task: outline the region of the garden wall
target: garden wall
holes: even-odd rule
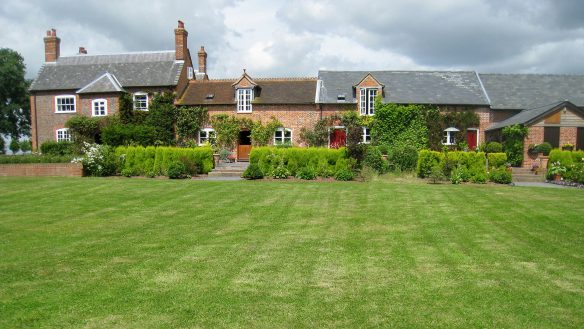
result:
[[[51,176],[74,177],[82,177],[83,173],[83,169],[82,164],[78,163],[26,163],[24,164],[0,164],[0,176],[34,176],[38,177],[43,176]]]

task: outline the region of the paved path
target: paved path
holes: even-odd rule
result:
[[[538,182],[516,182],[512,184],[514,185],[513,186],[535,187],[558,188],[570,188],[570,186],[566,186],[548,183]]]
[[[197,180],[216,181],[234,181],[243,180],[243,178],[239,177],[225,177],[227,176],[222,177],[220,176],[210,177],[206,176],[208,177],[198,177],[194,179]]]

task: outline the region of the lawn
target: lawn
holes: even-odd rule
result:
[[[232,182],[182,181],[142,179],[43,178],[0,178],[0,327],[168,328],[322,328],[333,327],[472,328],[584,328],[584,190],[465,185],[460,186],[388,181],[365,183],[341,183],[241,181]]]

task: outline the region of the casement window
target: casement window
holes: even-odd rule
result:
[[[371,143],[371,141],[370,128],[366,127],[363,127],[362,142],[363,143],[367,144]]]
[[[57,142],[70,141],[72,141],[72,139],[68,128],[61,128],[63,129],[58,129],[56,132],[56,138]]]
[[[199,145],[202,145],[207,143],[212,144],[216,143],[215,142],[216,136],[215,130],[211,128],[206,128],[199,131]]]
[[[360,88],[360,111],[361,115],[374,115],[374,111],[375,101],[377,96],[378,90],[377,88]]]
[[[443,145],[454,145],[456,144],[455,137],[456,133],[460,131],[459,129],[452,127],[450,127],[444,130],[444,136]]]
[[[279,128],[275,131],[274,136],[274,145],[291,145],[292,143],[292,130],[287,128]]]
[[[71,113],[76,112],[76,97],[72,95],[63,95],[61,96],[56,96],[55,99],[55,112],[58,113]]]
[[[138,92],[133,94],[133,104],[134,110],[147,111],[148,111],[148,94],[143,92]]]
[[[92,115],[95,116],[106,116],[107,114],[107,100],[105,99],[96,99],[92,101]]]
[[[237,89],[236,95],[237,99],[237,112],[247,113],[252,112],[252,108],[253,94],[253,89],[247,88],[243,89]]]

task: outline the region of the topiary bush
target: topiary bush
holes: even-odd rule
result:
[[[506,167],[507,161],[507,157],[506,153],[488,153],[487,156],[489,167],[490,168],[501,168]]]
[[[251,180],[260,179],[264,178],[264,174],[260,168],[259,165],[255,164],[250,164],[246,169],[242,175],[243,178],[249,179]]]
[[[171,179],[183,179],[187,177],[187,169],[184,163],[181,162],[177,160],[175,160],[170,163],[167,170],[168,177]]]
[[[442,169],[443,164],[444,160],[444,154],[440,152],[427,150],[420,150],[419,153],[416,170],[417,176],[421,178],[427,178],[431,172],[433,167],[438,165]]]
[[[503,152],[503,145],[500,143],[495,141],[491,141],[486,144],[484,148],[484,152],[488,154],[491,153],[499,153]]]
[[[115,152],[117,156],[124,159],[121,170],[126,169],[134,175],[145,175],[151,171],[158,175],[168,175],[168,169],[172,161],[178,161],[184,164],[188,175],[206,174],[213,169],[213,155],[211,147],[180,148],[176,147],[162,147],[122,146],[117,148]]]
[[[266,176],[273,172],[276,167],[283,165],[292,174],[296,174],[299,168],[310,167],[315,168],[318,176],[323,177],[327,177],[333,175],[336,170],[337,163],[345,161],[346,167],[347,154],[344,148],[339,149],[317,148],[310,147],[306,148],[292,147],[288,148],[266,147],[254,147],[250,154],[250,164],[257,164]]]
[[[550,152],[549,157],[549,164],[559,162],[561,165],[566,166],[572,165],[574,162],[573,152],[569,151],[565,151],[558,149],[554,149]]]

